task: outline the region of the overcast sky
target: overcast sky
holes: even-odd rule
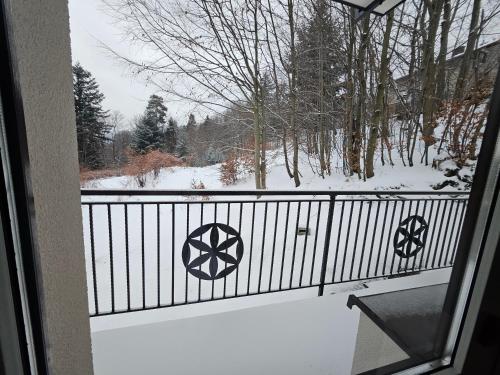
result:
[[[149,96],[158,91],[153,87],[149,87],[141,79],[131,76],[126,67],[111,56],[101,47],[103,43],[122,53],[127,54],[131,48],[128,43],[124,41],[120,30],[113,24],[114,20],[103,11],[103,5],[101,0],[69,0],[72,56],[73,63],[80,62],[82,66],[93,74],[106,98],[103,104],[106,110],[118,110],[126,116],[125,126],[136,115],[143,113]],[[175,101],[170,98],[165,98],[169,114],[179,121],[180,126],[186,123],[188,113],[192,111],[200,115],[189,103]],[[138,54],[136,49],[134,55]]]

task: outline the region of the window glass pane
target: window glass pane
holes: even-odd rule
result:
[[[433,2],[388,2],[374,8],[367,2],[354,2],[354,7],[328,0],[177,1],[161,0],[70,1],[76,122],[81,175],[83,225],[96,373],[139,371],[146,363],[151,372],[163,370],[166,361],[174,373],[223,373],[246,372],[316,374],[387,373],[442,358],[458,285],[449,280],[468,249],[461,238],[481,146],[488,131],[486,123],[500,56],[498,5],[494,2],[440,0]]]

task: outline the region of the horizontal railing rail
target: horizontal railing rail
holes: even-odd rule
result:
[[[394,190],[371,190],[369,191],[357,190],[274,190],[270,189],[266,190],[236,190],[192,189],[181,190],[167,189],[160,190],[146,189],[139,189],[135,190],[131,189],[81,189],[81,196],[212,196],[210,195],[219,196],[315,196],[320,195],[329,196],[333,194],[345,196],[354,195],[360,196],[365,195],[384,195],[395,196],[400,195],[405,196],[426,195],[449,196],[468,196],[469,192],[457,191],[440,191],[436,190],[428,191],[422,191],[416,190],[412,191]]]
[[[332,191],[144,190],[82,190],[82,208],[90,309],[90,316],[98,316],[285,291],[316,287],[320,296],[327,285],[398,276],[423,271],[452,267],[469,193],[432,191]]]

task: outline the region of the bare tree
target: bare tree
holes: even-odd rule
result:
[[[109,124],[110,130],[110,138],[112,150],[112,163],[120,165],[121,154],[122,150],[118,144],[117,138],[117,134],[122,130],[123,123],[125,116],[121,112],[117,111],[113,111],[110,115],[108,119],[107,119]]]
[[[261,51],[263,42],[261,38],[262,22],[261,0],[229,1],[203,0],[175,0],[169,3],[158,0],[109,0],[107,4],[114,17],[118,19],[123,27],[126,35],[130,40],[148,49],[151,58],[139,60],[110,51],[130,65],[135,73],[145,75],[149,81],[165,92],[212,108],[228,108],[233,105],[254,115],[254,126],[255,185],[258,189],[266,187],[265,134],[263,120]],[[178,83],[180,78],[184,78],[182,84]]]
[[[422,135],[425,145],[425,149],[423,157],[427,166],[428,162],[429,147],[435,143],[434,132],[434,116],[436,108],[436,65],[434,59],[435,44],[438,27],[443,7],[444,0],[425,0],[426,8],[429,14],[429,20],[423,47],[423,71],[422,94],[422,114],[423,120],[422,131]]]
[[[347,174],[351,175],[359,164],[359,154],[355,151],[354,126],[354,95],[355,87],[353,70],[354,72],[355,49],[355,32],[354,9],[351,8],[348,14],[344,16],[344,23],[347,29],[345,32],[348,34],[346,67],[346,85],[345,104],[346,106],[344,120],[345,154],[344,159],[347,160]]]
[[[437,60],[436,77],[437,82],[436,85],[436,95],[441,102],[446,96],[446,60],[448,48],[448,42],[451,23],[452,11],[451,0],[444,0],[443,11],[443,15],[441,25],[440,48]]]
[[[277,65],[279,62],[279,69],[285,77],[286,85],[288,92],[288,114],[286,119],[282,119],[283,125],[283,150],[288,173],[294,180],[295,186],[300,186],[300,181],[298,164],[299,150],[299,137],[297,125],[297,73],[296,26],[297,0],[278,0],[274,2],[267,0],[266,19],[266,34],[268,42],[268,46],[269,58],[272,63],[272,68],[276,91],[277,98],[281,98],[280,88],[281,86],[277,71]],[[292,137],[292,171],[289,170],[288,157],[288,150],[286,146],[287,129],[289,129]],[[282,18],[277,16],[279,9],[283,14]]]
[[[389,47],[389,42],[393,24],[394,17],[394,13],[392,10],[387,17],[386,28],[384,33],[380,58],[380,65],[374,113],[370,126],[370,133],[367,147],[366,168],[366,177],[370,178],[374,176],[374,155],[377,144],[378,130],[381,126],[383,119],[383,113],[384,101],[386,90],[389,61],[389,55],[388,51]]]
[[[355,108],[353,124],[353,135],[352,158],[351,167],[354,173],[357,173],[361,177],[362,170],[361,167],[361,149],[366,117],[367,81],[366,80],[366,59],[369,42],[370,17],[366,16],[362,21],[360,42],[355,69],[359,87]]]
[[[468,76],[472,61],[474,49],[477,47],[477,43],[480,33],[480,22],[481,0],[474,0],[467,41],[467,43],[464,54],[461,61],[460,68],[456,82],[454,94],[454,99],[462,99],[464,95],[466,84],[466,80]]]

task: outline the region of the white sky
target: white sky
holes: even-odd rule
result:
[[[120,30],[113,24],[114,20],[104,12],[102,0],[69,0],[72,57],[73,63],[80,62],[83,67],[91,72],[100,86],[101,92],[105,95],[104,108],[112,111],[117,110],[125,115],[124,127],[128,127],[130,121],[137,115],[143,113],[150,95],[157,92],[156,88],[145,84],[144,80],[132,76],[125,65],[112,56],[101,47],[103,43],[120,52],[130,55],[129,44],[123,38]],[[180,125],[186,124],[189,111],[194,111],[195,115],[199,114],[187,103],[163,96],[166,100],[166,105],[168,109],[168,114],[178,120]],[[134,54],[138,53],[135,49]]]

